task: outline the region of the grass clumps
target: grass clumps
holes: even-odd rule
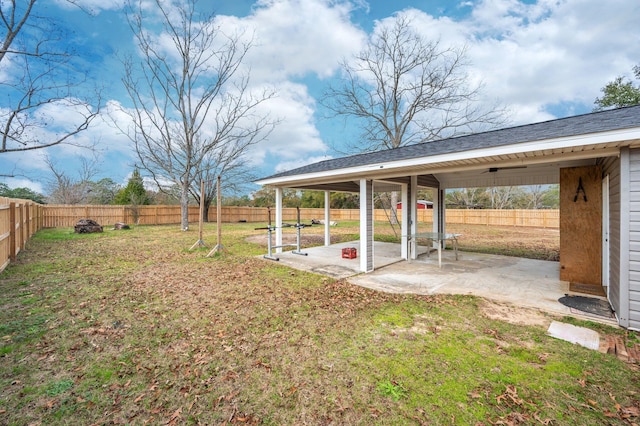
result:
[[[295,271],[258,257],[266,249],[250,240],[262,234],[251,224],[224,225],[225,253],[206,259],[202,250],[184,250],[193,244],[194,233],[180,231],[177,227],[136,227],[127,233],[107,232],[97,236],[77,236],[66,230],[44,230],[37,234],[18,258],[0,276],[0,424],[283,424],[579,424],[586,425],[638,423],[640,377],[636,368],[613,357],[548,337],[543,327],[515,325],[484,316],[480,299],[467,296],[421,296],[384,294],[313,274]],[[205,225],[205,235],[215,235],[215,225]],[[602,326],[601,333],[619,332]]]

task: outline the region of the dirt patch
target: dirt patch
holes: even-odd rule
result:
[[[544,313],[536,309],[519,307],[487,300],[483,300],[480,309],[482,314],[491,319],[500,320],[519,325],[526,325],[548,327],[552,320]]]

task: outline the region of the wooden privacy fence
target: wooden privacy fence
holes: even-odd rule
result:
[[[133,207],[129,206],[69,205],[41,205],[31,201],[0,197],[0,272],[18,255],[25,246],[30,237],[43,227],[73,227],[81,218],[94,219],[103,226],[111,226],[117,222],[123,222],[129,224],[152,225],[175,224],[180,223],[181,214],[179,206],[167,205]],[[559,228],[559,210],[470,210],[446,209],[446,224],[476,224],[480,225]],[[222,221],[228,223],[242,222],[257,223],[266,223],[268,219],[268,209],[253,207],[234,207],[228,206],[221,209]],[[331,221],[359,221],[361,211],[357,209],[331,209]],[[305,222],[324,218],[324,208],[299,209],[301,220]],[[289,222],[296,221],[298,211],[294,208],[283,208],[283,220]],[[431,223],[433,210],[418,210],[418,221]],[[199,206],[189,206],[189,222],[198,223]],[[374,213],[374,221],[388,221],[388,212],[377,208]],[[216,207],[211,207],[208,213],[210,222],[216,221]],[[275,213],[273,209],[271,220],[275,222]]]
[[[0,272],[6,268],[10,261],[14,261],[19,252],[24,249],[27,242],[37,231],[43,227],[43,206],[29,200],[11,199],[0,196]]]
[[[133,208],[128,206],[66,205],[44,205],[44,227],[73,227],[79,219],[86,218],[95,220],[103,226],[110,226],[118,222],[130,224],[151,225],[176,224],[181,222],[180,206],[175,205],[143,206]],[[446,209],[446,224],[478,224],[483,225],[552,228],[559,228],[559,210],[474,210]],[[224,223],[246,222],[253,223],[266,223],[268,219],[268,208],[226,206],[221,208],[221,218]],[[332,221],[358,221],[360,217],[360,209],[332,209],[330,213]],[[300,212],[301,220],[307,222],[313,219],[324,219],[324,208],[302,208]],[[283,208],[283,220],[289,222],[297,220],[297,210],[293,208]],[[431,223],[433,210],[418,210],[418,221]],[[199,206],[189,206],[189,223],[198,223]],[[374,221],[388,221],[388,211],[377,208],[374,212]],[[216,222],[216,207],[210,207],[208,214],[209,222]],[[271,219],[275,222],[275,209],[271,210]]]

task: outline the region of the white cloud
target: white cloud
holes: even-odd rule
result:
[[[281,162],[276,165],[275,170],[276,173],[294,169],[305,165],[327,160],[331,159],[334,157],[326,155],[327,156],[308,157],[290,161]]]
[[[35,192],[39,194],[44,194],[44,187],[42,183],[31,180],[27,178],[6,178],[4,183],[6,183],[8,187],[12,189],[21,188],[28,188]]]
[[[640,3],[622,0],[603,2],[591,0],[541,1],[533,5],[526,6],[518,1],[482,1],[475,10],[470,21],[459,23],[472,28],[468,41],[470,58],[486,83],[487,93],[495,95],[514,108],[516,121],[528,122],[549,118],[549,106],[562,103],[580,103],[590,108],[602,87],[617,75],[631,69],[640,56],[640,34],[636,20],[640,13]]]
[[[111,10],[119,10],[123,8],[126,0],[76,0],[72,1],[66,0],[53,0],[60,7],[70,9],[68,8],[72,8],[79,7],[86,11],[93,13],[99,13],[100,11]]]
[[[252,80],[260,81],[277,81],[293,77],[301,77],[313,72],[322,78],[330,77],[337,68],[340,59],[359,50],[366,36],[350,19],[350,13],[359,5],[346,1],[308,0],[262,0],[257,2],[252,14],[245,18],[227,17],[219,17],[219,21],[226,31],[240,27],[246,29],[247,36],[253,36],[254,44],[247,58],[247,64],[251,69]]]
[[[305,85],[284,82],[277,87],[278,96],[265,104],[264,108],[269,110],[271,117],[280,121],[267,140],[252,148],[250,154],[250,160],[252,164],[260,165],[269,157],[275,158],[278,163],[295,161],[299,162],[306,158],[328,150],[327,145],[323,142],[314,122],[314,115],[315,101],[308,93]]]

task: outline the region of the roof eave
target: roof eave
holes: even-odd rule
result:
[[[408,159],[370,164],[360,166],[328,170],[319,172],[260,179],[254,183],[264,185],[286,187],[293,184],[299,185],[303,182],[352,179],[373,174],[389,174],[400,169],[406,170],[419,166],[423,167],[432,164],[460,161],[505,155],[538,151],[554,151],[574,147],[595,145],[640,140],[640,126],[626,129],[619,129],[610,131],[533,141],[517,143],[487,148],[469,150],[429,156],[422,156]]]

